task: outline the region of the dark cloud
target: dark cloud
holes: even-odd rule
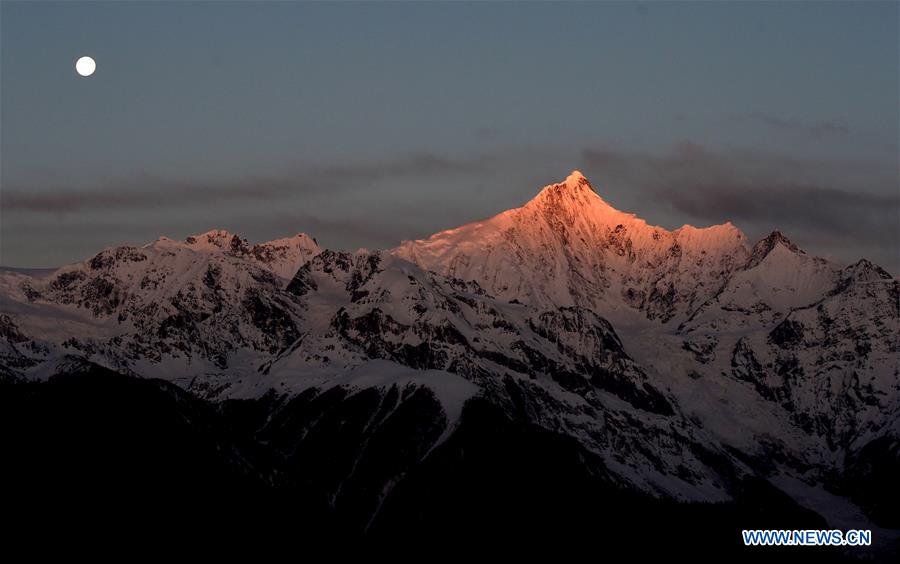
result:
[[[219,183],[200,181],[179,181],[148,175],[139,175],[113,182],[108,182],[98,188],[82,189],[61,186],[37,189],[31,187],[17,186],[4,187],[0,195],[0,206],[6,211],[24,211],[58,215],[82,210],[162,207],[180,207],[217,202],[309,196],[356,190],[380,181],[439,176],[444,177],[481,171],[488,167],[493,157],[487,155],[465,160],[459,160],[423,153],[392,160],[344,164],[309,166],[279,175],[247,177],[239,180]]]
[[[751,113],[738,114],[736,117],[741,120],[754,121],[778,130],[789,133],[797,133],[817,138],[832,136],[842,136],[851,133],[850,128],[846,125],[829,121],[825,121],[809,123],[794,119],[789,119],[777,116],[759,112],[749,112]]]
[[[759,236],[777,227],[813,251],[837,255],[846,260],[852,260],[850,253],[865,250],[868,257],[878,259],[887,267],[896,270],[900,224],[900,195],[897,190],[896,168],[885,164],[802,159],[753,151],[714,152],[694,144],[685,144],[667,156],[602,150],[586,150],[584,158],[591,173],[626,190],[635,190],[645,199],[671,207],[667,214],[705,224],[730,220],[753,236]]]

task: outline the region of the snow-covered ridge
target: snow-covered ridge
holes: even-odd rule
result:
[[[299,233],[294,236],[251,245],[247,240],[225,230],[211,230],[204,233],[188,237],[183,241],[177,241],[164,237],[144,247],[167,249],[175,248],[185,248],[199,252],[221,252],[255,261],[259,265],[286,279],[291,278],[298,268],[310,258],[322,251],[315,239],[304,233]]]

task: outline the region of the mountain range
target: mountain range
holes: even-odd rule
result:
[[[530,534],[587,546],[596,538],[641,544],[637,529],[667,530],[674,548],[688,529],[715,538],[721,549],[741,555],[740,528],[872,528],[873,548],[833,549],[824,556],[890,559],[900,543],[900,280],[866,259],[844,267],[810,255],[777,230],[755,243],[732,224],[666,230],[610,206],[577,170],[515,210],[381,251],[329,251],[305,234],[256,245],[220,229],[176,241],[164,237],[146,245],[108,248],[88,259],[50,272],[0,272],[0,363],[8,478],[44,490],[85,454],[71,444],[89,443],[93,458],[79,465],[78,480],[104,491],[111,482],[94,472],[100,464],[123,464],[114,482],[126,490],[138,479],[158,492],[205,493],[201,506],[219,508],[223,499],[239,498],[270,526],[286,527],[285,512],[311,531],[386,542],[400,538],[521,538]],[[72,493],[69,478],[58,483],[54,496]]]

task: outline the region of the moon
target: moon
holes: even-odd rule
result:
[[[84,56],[79,58],[75,64],[75,67],[78,74],[84,77],[90,76],[95,72],[96,68],[96,63],[93,58],[88,56]]]

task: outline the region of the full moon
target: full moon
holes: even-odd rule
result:
[[[95,72],[96,66],[95,60],[87,56],[83,56],[76,61],[75,67],[78,74],[82,76],[87,77],[91,75]]]

